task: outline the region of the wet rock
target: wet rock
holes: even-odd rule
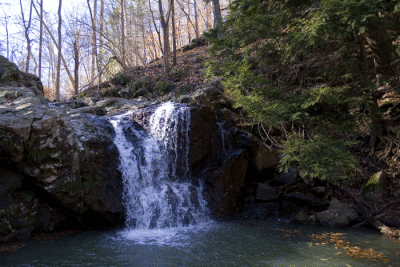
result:
[[[207,156],[211,156],[212,154],[211,140],[214,132],[216,128],[216,118],[215,114],[211,109],[204,107],[194,108],[191,111],[191,122],[190,126],[191,128],[189,140],[190,140],[191,162],[191,166],[195,166],[200,164]]]
[[[278,199],[280,196],[280,191],[264,183],[259,183],[257,188],[256,195],[256,199],[260,201],[270,201]]]
[[[211,172],[207,173],[206,182],[208,185],[207,192],[209,200],[209,205],[214,216],[223,216],[230,215],[233,213],[242,189],[244,185],[244,180],[248,164],[243,150],[238,150],[233,152],[223,166]]]
[[[291,168],[286,172],[281,172],[278,176],[274,181],[275,183],[279,183],[281,185],[287,184],[292,182],[296,180],[297,180],[299,173],[298,169]]]
[[[380,200],[386,188],[387,184],[387,180],[388,178],[386,173],[382,171],[381,171],[372,175],[367,181],[364,185],[362,189],[362,193],[361,193],[364,200],[371,203],[375,203]]]
[[[265,220],[269,218],[270,217],[278,217],[279,214],[280,204],[279,202],[271,202],[267,203],[253,203],[245,207],[244,216],[245,218],[250,219],[261,220]]]
[[[293,221],[297,223],[303,224],[307,224],[311,222],[311,218],[310,217],[304,209],[303,209],[294,217]]]
[[[216,78],[211,81],[206,83],[199,88],[194,92],[190,94],[180,95],[176,100],[171,95],[170,99],[177,102],[182,103],[194,103],[199,104],[212,109],[215,112],[217,112],[221,106],[221,103],[224,102],[224,98],[223,87],[221,83],[221,78]]]
[[[337,228],[338,227],[346,227],[351,223],[355,223],[359,218],[358,214],[354,210],[350,208],[345,204],[341,202],[335,198],[330,201],[330,205],[327,210],[320,212],[316,214],[316,218],[319,223],[324,226],[333,227]]]
[[[279,163],[279,155],[278,151],[265,145],[259,138],[247,132],[241,131],[239,133],[239,138],[240,146],[245,147],[249,153],[249,157],[254,165],[257,171],[260,172],[267,169],[276,167]]]
[[[70,114],[85,113],[93,114],[98,116],[102,116],[106,114],[106,112],[102,107],[96,106],[87,106],[89,107],[84,107],[78,108],[71,112]]]
[[[119,221],[124,211],[122,204],[122,188],[121,173],[117,170],[118,162],[118,152],[113,143],[113,128],[106,119],[91,114],[87,114],[77,111],[85,108],[78,108],[50,106],[44,101],[43,97],[37,96],[31,87],[0,87],[0,91],[6,91],[13,92],[19,96],[11,101],[4,96],[0,95],[0,163],[12,169],[14,173],[6,176],[13,180],[2,177],[0,191],[6,194],[2,203],[8,203],[8,208],[19,202],[17,197],[12,195],[17,187],[21,188],[25,186],[40,191],[40,195],[52,200],[53,205],[74,215],[77,219],[85,222],[96,221],[97,225],[115,224]],[[56,225],[42,223],[44,229],[55,229]],[[31,213],[38,214],[32,217],[37,219],[43,212],[36,210]],[[28,198],[36,199],[36,193],[27,193]],[[56,221],[58,216],[51,212],[50,220]],[[27,182],[31,183],[27,186],[21,176],[28,177]],[[76,114],[66,114],[68,110],[74,110]],[[16,228],[22,223],[15,221]],[[33,225],[35,230],[39,229],[37,225]],[[27,223],[23,228],[29,228]]]
[[[12,170],[0,168],[0,197],[21,187],[22,185],[23,176],[11,171]]]

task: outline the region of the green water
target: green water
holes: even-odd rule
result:
[[[51,241],[29,241],[25,247],[16,251],[0,254],[0,266],[197,266],[201,267],[240,266],[400,266],[400,245],[372,230],[364,229],[345,229],[337,230],[273,222],[257,221],[227,221],[223,222],[214,222],[196,227],[157,231],[122,230],[104,231],[93,231],[63,236]],[[359,246],[365,249],[371,248],[378,252],[383,252],[389,262],[372,259],[354,259],[332,244],[324,246],[316,245],[319,241],[313,240],[308,235],[315,233],[322,233],[328,230],[345,234],[345,238],[354,246]],[[296,233],[288,234],[286,230],[296,230]]]

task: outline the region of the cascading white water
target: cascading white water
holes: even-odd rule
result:
[[[194,225],[207,220],[207,211],[206,204],[202,196],[202,185],[194,186],[190,181],[189,150],[190,110],[186,106],[170,103],[166,103],[158,107],[150,119],[150,134],[129,119],[130,113],[113,117],[110,121],[116,131],[114,142],[120,153],[120,170],[123,176],[124,188],[124,203],[126,210],[126,227],[130,229],[159,229],[167,227],[174,227]]]

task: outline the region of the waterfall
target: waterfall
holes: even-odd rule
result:
[[[123,177],[124,188],[123,199],[126,210],[126,228],[131,229],[159,229],[169,227],[175,227],[195,225],[206,220],[207,209],[202,194],[202,184],[195,185],[191,183],[189,157],[190,157],[189,144],[190,118],[190,110],[187,106],[171,103],[166,103],[158,107],[150,119],[150,128],[149,133],[129,118],[133,112],[112,117],[110,121],[115,130],[114,142],[120,153],[120,164],[119,168]]]

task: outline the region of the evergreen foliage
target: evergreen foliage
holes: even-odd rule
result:
[[[271,127],[282,129],[285,134],[282,151],[285,155],[281,161],[281,170],[287,169],[293,164],[297,164],[303,175],[336,181],[346,180],[357,168],[357,160],[346,148],[355,142],[344,141],[349,139],[348,133],[357,133],[359,121],[369,121],[370,137],[382,134],[380,111],[376,103],[376,93],[375,78],[376,74],[392,75],[399,69],[395,62],[398,57],[393,42],[400,36],[399,21],[400,10],[398,1],[368,0],[291,0],[287,1],[273,0],[237,0],[231,4],[230,13],[224,25],[224,35],[219,39],[215,31],[211,31],[205,35],[211,43],[210,52],[214,59],[208,62],[207,76],[222,76],[227,95],[233,100],[236,106],[244,109],[252,121]],[[368,112],[358,112],[367,108]]]

